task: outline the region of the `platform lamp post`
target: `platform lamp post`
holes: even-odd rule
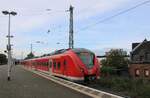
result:
[[[10,38],[14,37],[10,35],[10,16],[12,15],[13,16],[17,15],[17,13],[13,11],[9,12],[10,11],[3,11],[2,12],[4,15],[8,15],[9,16],[8,25],[8,36],[7,34],[8,42],[7,48],[8,58],[8,76],[7,80],[10,81],[10,75],[12,62],[11,53],[11,49]]]

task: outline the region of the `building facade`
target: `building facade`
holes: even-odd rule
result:
[[[143,42],[139,43],[133,43],[132,46],[132,50],[130,54],[131,60],[131,62],[129,66],[129,71],[131,76],[133,77],[148,78],[150,79],[150,41],[147,41],[146,38]]]

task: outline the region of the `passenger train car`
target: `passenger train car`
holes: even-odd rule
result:
[[[74,81],[86,81],[98,79],[100,76],[100,65],[97,58],[94,53],[89,50],[82,48],[76,48],[72,49],[64,49],[56,51],[44,57],[42,57],[31,59],[25,60],[21,62],[24,66],[30,68],[34,68],[36,70],[40,70],[47,71],[53,75],[56,76],[60,77]]]

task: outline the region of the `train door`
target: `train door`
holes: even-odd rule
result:
[[[59,74],[63,74],[63,66],[62,61],[62,57],[58,59],[57,66]]]
[[[56,72],[59,74],[61,74],[61,66],[62,68],[61,63],[61,59],[57,59],[56,62]]]
[[[58,58],[54,58],[53,61],[52,72],[54,73],[58,73]]]
[[[54,73],[58,74],[62,74],[62,62],[60,57],[56,57],[58,58],[54,58],[53,61],[53,68],[52,68]]]
[[[48,64],[50,75],[52,73],[52,69],[53,61],[50,57],[49,62],[49,66]]]
[[[67,57],[63,57],[62,63],[63,69],[63,75],[67,76]]]
[[[52,64],[52,72],[55,73],[56,73],[56,68],[57,60],[55,59],[51,60],[53,61]]]
[[[61,56],[60,60],[59,58],[60,65],[60,69],[59,70],[60,74],[65,75],[65,73],[66,65],[65,67],[66,63],[65,56]]]

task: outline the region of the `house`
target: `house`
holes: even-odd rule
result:
[[[145,78],[149,78],[150,80],[150,41],[147,41],[146,38],[143,42],[137,43],[133,43],[132,46],[132,50],[130,54],[131,62],[129,66],[129,71],[131,76],[134,77]]]

